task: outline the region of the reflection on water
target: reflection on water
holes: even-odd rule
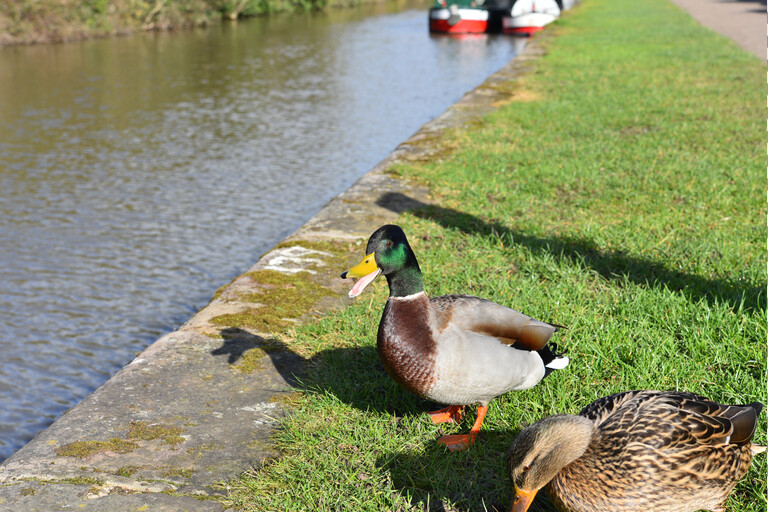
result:
[[[487,36],[464,39],[429,36],[425,9],[400,5],[254,20],[183,33],[155,34],[71,44],[0,49],[0,311],[0,461],[113,374],[159,336],[176,328],[208,300],[214,290],[251,265],[261,254],[299,226],[420,127],[508,61],[522,48],[522,40]]]

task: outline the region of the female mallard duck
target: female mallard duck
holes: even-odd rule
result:
[[[765,447],[751,444],[762,403],[739,406],[718,404],[698,395],[680,392],[632,391],[601,398],[586,407],[576,416],[563,414],[548,417],[523,429],[514,441],[508,455],[508,470],[516,492],[511,512],[526,512],[537,491],[548,483],[550,496],[558,509],[569,512],[627,512],[631,511],[690,512],[701,510],[723,511],[725,501],[739,479],[747,473],[753,455],[765,451]]]
[[[450,406],[429,414],[435,423],[461,420],[464,405],[478,403],[477,419],[469,434],[444,436],[438,440],[452,450],[467,448],[474,441],[481,427],[490,400],[509,391],[531,388],[553,369],[565,368],[569,359],[558,355],[547,346],[549,337],[561,327],[533,319],[519,312],[480,298],[462,295],[451,295],[429,298],[425,294],[419,265],[402,229],[394,225],[385,225],[370,236],[364,260],[340,276],[359,278],[349,293],[349,297],[356,297],[380,274],[385,274],[390,292],[378,329],[377,350],[384,367],[396,382],[415,394]]]

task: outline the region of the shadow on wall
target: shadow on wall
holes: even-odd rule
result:
[[[286,383],[293,387],[300,387],[299,377],[306,369],[307,361],[304,357],[292,351],[282,342],[275,338],[265,338],[251,333],[243,329],[230,327],[222,329],[220,333],[223,339],[222,346],[209,352],[213,356],[226,356],[228,364],[235,365],[242,361],[245,354],[250,350],[259,349],[269,356],[275,368]]]
[[[591,239],[575,237],[536,237],[510,228],[494,221],[488,222],[474,215],[443,207],[425,204],[399,193],[383,194],[376,204],[399,213],[406,211],[420,218],[432,220],[448,229],[456,230],[475,236],[494,237],[503,236],[537,254],[547,253],[557,261],[565,260],[586,265],[607,280],[627,279],[635,283],[651,287],[667,287],[671,290],[681,291],[689,300],[696,301],[702,296],[711,303],[715,302],[726,303],[736,310],[743,308],[749,311],[766,308],[766,295],[760,287],[745,288],[733,279],[709,279],[670,268],[658,261],[629,255],[620,250],[601,250]]]

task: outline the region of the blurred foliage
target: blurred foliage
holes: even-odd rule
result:
[[[57,42],[128,33],[143,30],[165,30],[205,25],[215,21],[275,13],[323,9],[336,6],[345,6],[374,2],[378,0],[4,0],[0,5],[0,45],[46,42]]]

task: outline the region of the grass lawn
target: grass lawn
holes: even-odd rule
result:
[[[451,454],[435,442],[440,432],[467,432],[474,420],[473,410],[460,426],[433,426],[424,412],[434,406],[402,390],[384,373],[375,351],[375,332],[388,290],[381,278],[349,308],[291,331],[286,343],[312,362],[294,401],[295,413],[286,419],[276,441],[285,455],[230,483],[232,505],[249,510],[501,510],[510,505],[511,492],[504,468],[504,455],[517,432],[528,423],[557,412],[575,413],[598,397],[631,389],[675,389],[695,392],[726,403],[766,402],[766,238],[765,63],[702,27],[666,0],[586,0],[547,31],[557,37],[544,39],[549,53],[516,85],[513,100],[479,124],[448,136],[442,160],[398,166],[393,172],[428,182],[438,205],[402,215],[401,221],[423,269],[427,294],[467,293],[489,298],[540,319],[568,326],[554,337],[571,358],[571,365],[528,391],[510,393],[492,402],[480,440],[467,452]],[[766,510],[766,458],[759,455],[726,506],[729,512]],[[552,510],[542,492],[531,510]],[[766,442],[765,411],[755,440]]]

